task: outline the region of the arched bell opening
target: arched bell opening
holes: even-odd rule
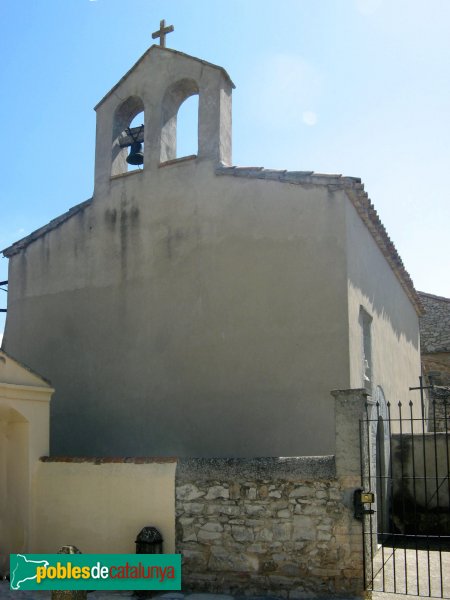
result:
[[[112,164],[111,175],[119,175],[139,168],[143,168],[144,164],[144,105],[140,97],[132,96],[119,106],[114,116],[112,147]]]
[[[198,94],[194,94],[186,99],[180,106],[177,114],[176,147],[176,158],[193,155],[198,155],[198,121],[199,99]]]
[[[138,169],[142,169],[144,165],[144,112],[142,111],[136,115],[125,131],[128,141],[132,143],[127,147],[128,153],[126,158],[127,168],[128,171],[132,171]]]
[[[189,79],[183,79],[169,86],[163,98],[162,109],[161,140],[160,162],[163,162],[181,157],[190,154],[197,154],[198,150],[198,102],[199,88],[195,80]],[[185,139],[180,147],[180,151],[177,151],[177,140],[178,136],[177,131],[180,107],[193,96],[198,97],[186,104],[187,112],[187,117],[184,113],[184,108],[180,115],[183,119],[183,138],[188,135],[192,141],[187,145]],[[186,133],[184,127],[188,123]]]

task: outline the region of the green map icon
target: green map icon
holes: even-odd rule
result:
[[[20,554],[15,555],[11,555],[10,572],[11,573],[10,580],[10,588],[13,590],[17,590],[21,589],[21,584],[31,580],[36,579],[37,575],[36,570],[37,566],[48,566],[49,562],[45,560],[32,560]]]

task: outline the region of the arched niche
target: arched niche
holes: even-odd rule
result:
[[[114,115],[112,141],[112,160],[111,175],[119,175],[128,171],[128,164],[126,161],[128,154],[128,147],[120,148],[120,139],[126,135],[126,130],[138,114],[142,113],[142,124],[144,121],[144,105],[142,99],[137,96],[131,96],[120,105],[116,110]]]
[[[161,142],[160,161],[163,162],[177,158],[177,122],[178,112],[183,102],[188,98],[199,93],[199,87],[195,80],[186,78],[178,81],[170,86],[166,91],[163,98],[162,107]],[[198,125],[197,127],[197,146],[198,144]]]
[[[28,539],[29,481],[29,422],[21,413],[4,403],[0,403],[0,537],[2,541],[2,554],[17,553],[25,551]]]

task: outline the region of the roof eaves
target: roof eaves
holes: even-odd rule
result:
[[[380,219],[378,214],[364,189],[363,183],[350,184],[346,183],[345,188],[347,194],[358,214],[369,230],[382,253],[388,262],[414,307],[418,316],[422,316],[425,311],[424,307],[411,279],[395,246]]]
[[[3,349],[0,349],[0,354],[4,354],[7,358],[34,376],[40,379],[41,380],[52,389],[53,389],[51,381],[47,379],[41,375],[37,373],[29,367],[9,354],[8,352]]]
[[[409,274],[406,270],[394,244],[388,234],[366,192],[360,178],[350,177],[344,177],[339,174],[322,174],[309,171],[293,171],[265,169],[261,167],[229,167],[221,165],[215,169],[216,175],[228,175],[236,177],[271,180],[298,185],[325,185],[331,190],[344,189],[360,217],[365,224],[409,298],[419,316],[424,315],[424,307],[416,290]]]
[[[27,236],[19,240],[10,246],[0,251],[3,255],[3,256],[8,258],[20,252],[33,242],[42,237],[49,232],[55,229],[91,204],[93,198],[91,198],[69,209],[70,210],[57,217],[42,227],[36,230]]]
[[[450,298],[436,295],[429,293],[419,291],[417,292],[419,296],[420,297],[424,296],[422,297],[428,298],[434,300],[450,303]]]

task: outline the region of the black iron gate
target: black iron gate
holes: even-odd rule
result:
[[[411,389],[411,394],[421,395],[405,406],[401,403],[394,405],[381,399],[367,403],[366,417],[361,422],[361,493],[356,495],[355,504],[363,523],[363,535],[366,590],[431,597],[450,598],[450,485],[449,472],[450,462],[449,425],[450,399],[448,391],[432,386],[424,387],[420,378],[420,387]]]

